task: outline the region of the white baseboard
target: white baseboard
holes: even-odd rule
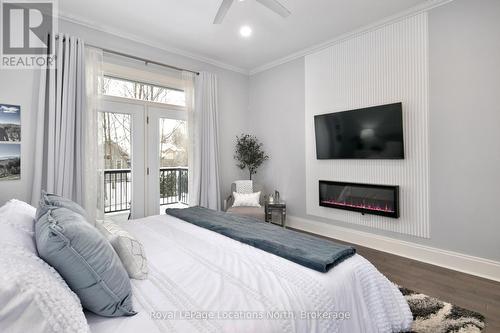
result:
[[[325,223],[292,216],[287,216],[287,225],[294,228],[340,240],[408,258],[427,263],[500,282],[500,262],[436,248],[369,233]]]

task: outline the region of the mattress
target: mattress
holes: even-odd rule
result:
[[[132,317],[107,318],[85,313],[92,332],[97,333],[112,332],[130,333],[183,332],[345,332],[398,332],[410,330],[413,317],[406,302],[396,286],[388,280],[370,263],[360,255],[354,255],[326,273],[320,273],[258,249],[170,216],[162,215],[131,221],[122,226],[144,243],[150,271],[148,280],[132,280],[134,308],[140,313]]]

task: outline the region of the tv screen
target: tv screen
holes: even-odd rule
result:
[[[402,103],[390,104],[348,111],[319,115],[315,116],[315,130],[317,159],[404,159],[403,125],[402,118]]]

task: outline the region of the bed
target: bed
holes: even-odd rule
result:
[[[132,317],[106,318],[87,312],[86,317],[92,333],[122,332],[145,333],[168,332],[316,332],[403,332],[411,329],[412,315],[406,302],[396,286],[388,280],[370,263],[360,255],[352,256],[326,273],[318,272],[208,230],[196,226],[171,216],[161,215],[126,222],[123,227],[143,243],[148,258],[149,276],[148,280],[132,280],[134,308],[140,313]]]

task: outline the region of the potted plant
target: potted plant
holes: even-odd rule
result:
[[[237,165],[241,170],[248,169],[249,175],[250,180],[252,180],[252,175],[256,174],[257,170],[263,163],[265,161],[269,159],[269,156],[265,154],[262,148],[262,143],[260,143],[256,137],[248,134],[242,134],[241,136],[237,136],[234,158],[238,162]]]

